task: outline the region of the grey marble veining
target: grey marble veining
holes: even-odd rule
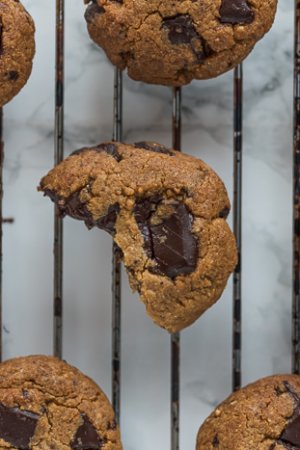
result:
[[[293,3],[286,0],[280,0],[276,22],[271,32],[257,46],[244,65],[244,119],[243,244],[243,384],[268,374],[290,371],[292,224],[292,105]],[[53,209],[51,203],[35,190],[40,178],[53,165],[54,85],[54,43],[55,3],[44,0],[24,0],[25,4],[35,19],[37,30],[37,50],[32,77],[24,90],[5,109],[5,185],[4,208],[5,216],[14,217],[14,224],[6,224],[4,231],[4,331],[5,357],[34,353],[51,353],[52,347]],[[81,223],[66,218],[64,225],[65,237],[64,260],[64,355],[67,360],[94,378],[110,395],[111,240],[100,230],[87,231]],[[137,296],[131,294],[125,273],[123,276],[123,315],[122,432],[125,450],[164,450],[169,448],[169,336],[149,321]],[[66,80],[65,103],[65,154],[79,147],[110,139],[112,134],[112,106],[113,70],[102,53],[88,38],[83,18],[84,6],[81,0],[66,0]],[[182,333],[182,450],[194,449],[198,427],[214,406],[229,394],[231,387],[231,281],[222,299],[195,324]],[[232,73],[214,80],[194,83],[183,89],[183,149],[209,163],[222,177],[230,193],[232,189]],[[124,77],[124,138],[127,142],[151,139],[171,144],[171,91],[167,88],[136,83]]]

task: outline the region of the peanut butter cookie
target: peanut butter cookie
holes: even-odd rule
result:
[[[107,231],[113,236],[128,272],[131,288],[139,292],[149,314],[157,324],[171,332],[179,331],[192,323],[219,298],[236,263],[236,248],[234,238],[225,220],[230,207],[225,187],[217,175],[202,161],[151,142],[142,142],[132,145],[113,142],[108,142],[93,148],[85,148],[75,152],[41,180],[40,189],[56,203],[61,213],[84,221],[89,228],[96,226]]]
[[[0,364],[0,449],[43,450],[122,450],[118,428],[115,422],[113,411],[106,397],[97,385],[90,379],[73,367],[53,357],[41,356],[31,356],[13,359]]]
[[[200,429],[198,435],[196,450],[300,450],[300,377],[296,375],[279,375],[265,378],[253,383],[233,394],[219,406],[215,410],[204,423]]]
[[[34,35],[35,29],[33,21],[29,14],[18,0],[1,0],[0,3],[0,107],[10,101],[22,88],[26,83],[31,73],[32,67],[32,62],[35,51],[35,46]]]
[[[276,10],[277,0],[134,0],[83,0],[88,4],[85,16],[90,36],[106,53],[111,62],[122,70],[127,68],[129,76],[135,80],[158,84],[178,86],[184,85],[195,79],[205,79],[215,77],[231,69],[243,60],[250,52],[258,40],[262,38],[272,25]]]

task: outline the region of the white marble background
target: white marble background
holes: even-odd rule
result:
[[[270,33],[256,48],[245,64],[245,126],[243,212],[243,384],[265,375],[290,371],[292,195],[292,90],[293,2],[280,0],[276,24]],[[53,165],[55,0],[23,0],[36,22],[37,51],[32,77],[23,92],[5,108],[5,182],[4,213],[15,218],[14,225],[4,225],[4,358],[33,353],[52,353],[53,207],[51,203],[35,190],[40,178]],[[64,358],[97,380],[110,395],[111,242],[109,236],[99,230],[87,231],[81,222],[65,219],[64,278]],[[169,384],[170,372],[168,335],[149,321],[137,296],[130,293],[126,276],[123,277],[123,314],[122,433],[125,450],[165,450],[169,448]],[[113,71],[102,53],[89,40],[83,18],[84,7],[82,0],[66,0],[66,129],[65,152],[110,138],[112,133],[112,95]],[[231,386],[231,282],[222,300],[191,327],[182,333],[182,450],[194,449],[197,428],[215,405],[229,394]],[[224,180],[230,193],[232,189],[232,73],[212,81],[196,82],[183,90],[183,149],[211,164]],[[168,88],[141,85],[125,78],[124,139],[130,141],[153,139],[170,145],[171,94]]]

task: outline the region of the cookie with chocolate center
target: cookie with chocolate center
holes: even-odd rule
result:
[[[85,222],[88,228],[97,227],[105,230],[112,235],[128,272],[131,288],[139,292],[149,314],[157,324],[171,332],[179,331],[192,323],[219,298],[237,262],[235,240],[225,220],[229,212],[230,206],[225,187],[217,175],[202,161],[152,142],[141,142],[131,145],[114,142],[107,142],[96,147],[81,149],[75,152],[43,178],[39,188],[56,203],[62,216],[67,215]]]
[[[13,359],[0,364],[0,449],[37,450],[93,450],[122,450],[119,432],[110,403],[99,387],[90,379],[73,367],[53,357],[41,356],[31,356]]]
[[[31,73],[32,67],[32,62],[35,51],[35,45],[34,36],[35,28],[32,18],[19,1],[13,0],[1,0],[0,9],[0,107],[10,101],[21,89],[26,83]]]
[[[278,375],[265,378],[253,383],[233,394],[216,408],[214,412],[209,416],[201,427],[198,434],[196,450],[300,450],[300,377],[296,375]]]
[[[206,79],[215,77],[233,68],[248,55],[256,43],[271,28],[276,10],[277,0],[163,0],[83,0],[87,5],[85,16],[90,36],[106,53],[111,62],[120,69],[127,69],[129,76],[135,80],[157,84],[179,86],[184,85],[195,79]]]

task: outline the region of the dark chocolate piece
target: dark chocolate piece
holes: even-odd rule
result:
[[[221,218],[225,218],[225,220],[228,216],[230,211],[230,208],[226,207],[224,209],[220,211],[219,216]]]
[[[115,231],[115,225],[117,218],[118,214],[120,211],[120,207],[118,203],[114,203],[116,204],[110,206],[108,209],[107,214],[96,221],[95,225],[99,228],[104,230],[108,232],[109,234],[114,235]]]
[[[61,217],[65,217],[67,215],[75,219],[79,220],[83,220],[88,229],[92,229],[95,226],[108,232],[109,234],[114,235],[115,231],[115,224],[120,208],[119,204],[117,202],[109,207],[106,215],[94,220],[91,213],[87,208],[85,203],[81,201],[80,196],[81,191],[78,191],[72,194],[69,198],[65,199],[61,198],[51,191],[45,188],[44,194],[48,196],[57,206],[58,210]]]
[[[104,152],[112,156],[116,160],[119,162],[123,159],[121,155],[119,154],[117,145],[116,145],[112,143],[102,143],[104,144],[100,144],[93,150],[96,150],[98,152]]]
[[[219,441],[217,433],[214,437],[214,438],[212,442],[213,447],[215,448],[219,447]]]
[[[170,156],[174,156],[174,153],[169,149],[162,145],[152,142],[146,142],[142,141],[134,144],[135,147],[138,148],[146,149],[146,150],[154,152],[159,153],[165,154]]]
[[[290,444],[295,447],[295,448],[300,449],[300,415],[299,415],[289,423],[283,432],[280,438],[280,440],[284,443]]]
[[[98,449],[98,450],[102,448],[105,442],[105,440],[100,437],[97,432],[95,428],[90,421],[86,415],[82,414],[82,418],[83,422],[81,426],[79,427],[73,440],[70,445],[73,450],[89,450]]]
[[[177,202],[173,205],[174,211],[171,215],[162,221],[162,223],[153,225],[151,222],[151,218],[161,200],[158,196],[146,199],[143,199],[137,202],[134,208],[134,212],[137,223],[144,239],[144,248],[149,257],[156,262],[156,266],[151,270],[155,273],[163,274],[173,279],[180,275],[185,275],[191,273],[195,270],[197,263],[197,237],[192,233],[193,217],[185,204]]]
[[[16,71],[9,71],[4,74],[4,76],[5,80],[10,81],[14,81],[18,80],[19,77],[19,73]]]
[[[200,36],[196,29],[191,17],[187,14],[181,15],[180,14],[173,17],[167,18],[163,20],[162,27],[168,30],[168,37],[171,43],[175,45],[186,44],[190,45],[198,61],[199,62],[203,62],[207,57],[211,56],[213,52],[212,50],[202,36]]]
[[[17,407],[13,408],[10,408],[0,404],[0,438],[15,447],[22,450],[29,449],[30,440],[34,435],[37,423],[39,419],[39,415],[25,410],[21,410]]]
[[[76,150],[70,154],[70,156],[77,155],[78,155],[86,151],[93,151],[100,152],[98,153],[104,152],[112,156],[115,160],[119,162],[123,159],[121,155],[119,154],[117,145],[116,145],[112,143],[102,143],[104,144],[100,144],[97,146],[92,148],[88,148],[84,147],[77,150]]]
[[[92,23],[94,19],[95,16],[99,14],[103,14],[105,11],[105,9],[101,6],[100,6],[95,2],[94,2],[88,6],[85,12],[85,16],[84,16],[87,23]]]
[[[220,11],[220,23],[240,24],[240,25],[253,23],[254,17],[254,13],[248,4],[246,0],[222,0]]]
[[[295,407],[293,415],[291,419],[283,431],[280,437],[277,442],[282,446],[288,450],[300,450],[300,399],[297,393],[294,389],[289,383],[288,381],[284,381],[283,383],[286,389],[286,391],[293,399],[295,403]]]

